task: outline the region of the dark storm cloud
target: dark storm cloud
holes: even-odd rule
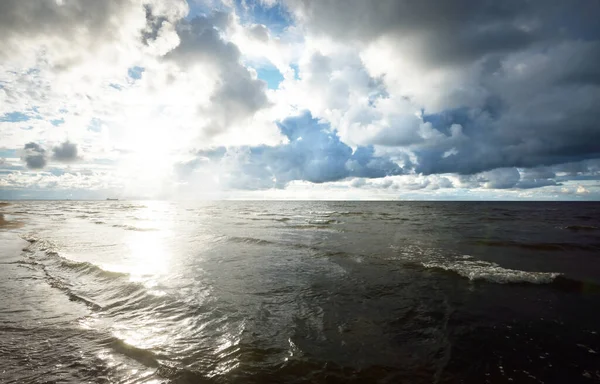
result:
[[[462,124],[464,139],[459,141],[451,141],[449,135],[447,140],[414,149],[418,159],[417,172],[427,174],[456,172],[462,174],[471,174],[503,167],[522,167],[526,168],[552,165],[600,157],[600,128],[597,123],[600,118],[600,110],[590,106],[595,100],[600,101],[600,89],[582,90],[586,97],[577,97],[581,90],[564,90],[564,94],[547,95],[528,99],[524,97],[512,98],[518,104],[511,107],[509,111],[496,118],[491,117],[490,113],[484,110],[470,110],[471,116],[466,119],[456,118]],[[447,125],[438,126],[440,131],[445,132]],[[453,154],[446,156],[449,149],[454,149]],[[456,122],[452,117],[449,122]],[[527,81],[522,85],[527,87]]]
[[[549,8],[543,12],[552,16],[553,11],[547,2],[526,2],[518,0],[495,2],[473,0],[423,1],[380,0],[371,2],[359,0],[287,0],[288,5],[309,24],[311,30],[331,35],[341,39],[353,39],[363,41],[370,41],[384,35],[403,37],[412,37],[418,39],[425,51],[425,56],[433,60],[441,60],[449,62],[458,62],[475,58],[487,53],[519,49],[526,46],[539,39],[540,28],[524,28],[529,23],[534,23],[540,15],[538,11],[541,6]]]
[[[520,179],[516,186],[517,188],[524,189],[528,189],[542,187],[547,186],[562,185],[556,181],[556,173],[549,167],[538,167],[536,168],[531,168],[522,170],[520,175]]]
[[[490,98],[482,106],[442,112],[443,117],[433,123],[436,129],[446,134],[450,124],[460,124],[466,139],[453,144],[448,140],[415,148],[419,164],[416,170],[426,174],[452,172],[470,174],[502,167],[531,167],[552,165],[600,157],[600,85],[597,81],[597,67],[591,63],[597,62],[600,50],[600,41],[562,43],[541,53],[521,53],[506,59],[490,76],[482,75],[481,84]],[[453,156],[444,156],[450,145],[456,150]]]
[[[500,168],[485,172],[476,176],[476,182],[488,189],[529,189],[548,186],[561,185],[554,180],[555,174],[548,169],[543,170],[539,169],[524,169],[520,171],[516,168]]]
[[[46,152],[39,144],[32,142],[25,144],[23,151],[22,159],[26,164],[28,168],[33,169],[41,169],[45,167],[47,163]]]
[[[528,168],[580,161],[600,157],[600,25],[600,2],[579,0],[569,2],[558,0],[513,0],[497,2],[472,0],[424,1],[381,0],[370,2],[359,0],[287,0],[287,4],[310,33],[328,35],[341,42],[350,40],[367,45],[385,37],[389,49],[406,49],[405,42],[411,42],[407,52],[397,52],[420,68],[437,69],[450,68],[469,82],[460,83],[455,87],[458,93],[446,89],[432,90],[431,94],[445,91],[454,102],[463,104],[459,109],[435,111],[429,116],[435,129],[447,136],[447,140],[427,139],[411,147],[417,158],[415,172],[427,174],[448,173],[473,174],[500,168]],[[399,121],[388,130],[381,133],[381,137],[392,137],[408,125],[404,121]],[[461,124],[463,135],[459,141],[448,132],[452,124]],[[542,185],[553,182],[535,179],[521,182],[522,186]],[[461,92],[482,95],[475,100],[456,97]],[[375,144],[395,146],[395,140],[380,140]],[[497,183],[501,187],[512,183],[515,177]]]
[[[76,144],[66,141],[52,149],[53,153],[52,159],[62,162],[72,162],[78,160],[78,149]]]
[[[198,152],[198,159],[178,166],[180,176],[185,177],[189,175],[190,169],[200,168],[217,164],[228,168],[227,184],[232,187],[246,189],[258,189],[285,186],[289,181],[299,180],[320,183],[340,180],[349,177],[375,178],[403,174],[404,170],[387,157],[376,156],[372,147],[358,147],[355,151],[340,140],[335,132],[331,132],[328,125],[318,123],[308,112],[300,116],[288,118],[278,124],[282,134],[288,138],[289,142],[278,146],[261,146],[230,149],[220,148]]]

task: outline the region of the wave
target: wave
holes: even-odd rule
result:
[[[336,224],[340,224],[341,222],[337,220],[333,219],[309,219],[305,221],[309,224],[316,225],[323,225]]]
[[[76,292],[70,288],[68,284],[59,278],[51,274],[46,267],[42,263],[42,270],[46,276],[46,280],[51,287],[58,289],[64,292],[71,301],[76,301],[82,303],[90,308],[94,310],[101,310],[104,308],[102,306],[90,298],[86,297],[86,296]]]
[[[282,222],[286,222],[292,220],[288,217],[276,218],[266,217],[268,218],[251,217],[249,218],[245,218],[246,220],[257,221],[271,221]],[[273,215],[271,216],[275,216],[277,215]]]
[[[157,229],[155,228],[148,228],[136,227],[131,225],[121,224],[115,224],[111,226],[115,228],[120,228],[131,231],[137,231],[141,232],[150,231],[157,231]]]
[[[119,278],[128,278],[131,276],[127,273],[105,270],[97,265],[87,262],[80,262],[71,260],[63,257],[53,252],[53,254],[57,257],[61,267],[77,273],[83,273],[88,274],[95,275],[99,277],[110,279]]]
[[[343,254],[347,254],[341,251],[339,252],[329,251],[325,250],[313,245],[305,244],[301,243],[285,242],[278,242],[262,239],[250,237],[222,236],[224,237],[220,238],[228,241],[247,244],[251,244],[265,246],[272,246],[296,249],[308,250],[313,252],[317,255],[324,256],[331,256]]]
[[[348,211],[342,211],[344,212],[339,212],[337,213],[341,216],[363,216],[368,214],[364,212]]]
[[[378,220],[387,221],[410,221],[411,219],[404,217],[384,217],[386,218],[381,218]]]
[[[487,222],[506,221],[510,221],[514,219],[508,216],[500,217],[498,217],[490,216],[480,217],[479,221]]]
[[[514,241],[492,240],[477,240],[472,243],[477,245],[481,245],[493,247],[509,247],[543,251],[554,251],[577,250],[596,250],[600,249],[600,244],[588,244],[566,243],[526,243]]]
[[[328,217],[338,213],[335,211],[309,211],[309,214],[319,216],[323,216]]]
[[[311,224],[305,223],[307,224],[296,224],[288,225],[286,228],[294,229],[299,230],[321,230],[333,232],[346,232],[342,229],[336,228],[328,224]]]
[[[449,271],[453,272],[472,281],[479,280],[502,284],[513,283],[546,284],[551,283],[558,277],[562,275],[560,273],[550,272],[531,272],[504,268],[495,263],[478,260],[463,260],[423,262],[421,265],[428,269],[435,269]]]
[[[572,225],[563,227],[561,228],[573,231],[594,231],[600,229],[599,227],[588,225]]]
[[[277,243],[267,240],[249,237],[226,236],[227,241],[242,243],[246,244],[265,245],[273,245],[277,244]]]
[[[25,235],[21,237],[30,243],[24,250],[28,254],[20,262],[40,270],[44,273],[50,286],[61,290],[68,296],[70,300],[81,302],[91,308],[97,310],[103,310],[103,306],[87,296],[73,289],[74,281],[80,282],[84,278],[93,278],[100,282],[105,286],[107,284],[117,283],[116,288],[123,289],[118,284],[133,284],[137,290],[141,287],[139,284],[130,282],[130,275],[126,273],[106,270],[95,264],[88,262],[71,260],[60,255],[55,245],[48,241],[29,235]]]
[[[120,354],[128,357],[142,364],[147,367],[154,368],[159,368],[160,364],[157,358],[153,352],[149,350],[140,348],[133,346],[118,338],[114,337],[108,337],[100,343]]]
[[[484,281],[492,283],[509,284],[549,284],[558,289],[565,291],[600,293],[600,283],[592,281],[580,281],[556,272],[546,272],[526,271],[504,268],[496,263],[478,260],[469,255],[450,255],[442,249],[421,247],[416,245],[402,247],[390,245],[391,249],[401,255],[401,259],[407,262],[406,266],[436,270],[455,274],[473,281]]]

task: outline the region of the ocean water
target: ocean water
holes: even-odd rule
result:
[[[138,201],[30,201],[0,205],[0,383],[528,383],[600,383],[600,203],[370,202],[219,202],[185,203]]]

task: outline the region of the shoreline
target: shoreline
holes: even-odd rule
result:
[[[0,230],[5,229],[13,229],[20,228],[24,226],[24,223],[23,223],[19,221],[7,220],[5,219],[5,215],[1,210],[0,213]],[[0,202],[0,209],[11,205],[10,203]]]

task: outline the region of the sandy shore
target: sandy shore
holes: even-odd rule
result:
[[[0,213],[0,230],[5,229],[18,228],[23,226],[23,223],[18,221],[6,220],[3,213],[1,211]],[[10,203],[0,202],[0,209],[6,207],[10,205]]]

